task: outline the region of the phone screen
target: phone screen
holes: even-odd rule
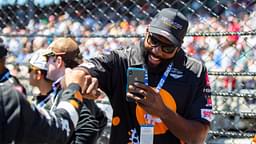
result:
[[[128,86],[135,83],[136,82],[144,83],[145,70],[142,68],[137,68],[129,67],[127,71],[127,86],[126,91],[128,91]],[[126,97],[127,101],[131,102],[135,101],[133,99]],[[134,94],[137,96],[142,96],[139,94]]]

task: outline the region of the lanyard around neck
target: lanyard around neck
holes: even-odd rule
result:
[[[161,88],[162,88],[172,68],[173,64],[174,63],[170,63],[166,69],[159,82],[156,88],[156,92],[159,93]],[[147,121],[148,124],[152,125],[156,124],[154,123],[156,122],[160,123],[161,121],[161,119],[159,118],[153,118],[150,114],[146,113],[148,114],[144,114],[146,115],[144,116]],[[148,72],[146,66],[147,65],[143,65],[143,66],[145,70],[145,76],[144,81],[145,85],[149,85],[148,78],[149,78],[148,76]]]
[[[159,93],[160,90],[163,86],[167,78],[169,73],[170,73],[171,69],[172,69],[173,63],[170,63],[166,69],[159,82],[156,88],[157,93]],[[146,66],[145,65],[143,66],[145,70],[145,76],[144,81],[145,85],[149,85],[148,80],[148,72]]]
[[[53,91],[42,101],[38,104],[37,105],[38,107],[43,108],[47,105],[46,104],[51,97],[55,97],[58,91],[58,89],[60,82],[61,81],[63,77],[60,78],[53,83],[52,85],[52,89]]]

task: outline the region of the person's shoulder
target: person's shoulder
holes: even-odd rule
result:
[[[26,94],[26,90],[24,86],[25,85],[22,85],[18,78],[15,76],[11,75],[11,77],[9,79],[10,82],[14,85],[16,90],[17,90],[23,94],[26,95],[27,93]]]
[[[179,66],[184,67],[189,70],[197,73],[199,71],[202,69],[203,69],[204,65],[203,62],[186,54],[184,50],[181,49],[177,54],[177,55],[174,61],[175,65]]]
[[[139,46],[138,44],[132,44],[130,45],[123,45],[121,46],[117,49],[112,52],[115,52],[121,54],[125,54],[134,53],[136,51],[138,51],[136,50],[140,47]]]
[[[187,68],[191,71],[197,75],[198,78],[201,74],[203,72],[207,69],[206,68],[203,63],[203,62],[195,58],[188,56],[187,55],[186,68]]]
[[[130,44],[121,46],[117,49],[111,52],[113,52],[113,53],[118,55],[118,56],[122,58],[126,58],[126,59],[136,54],[140,53],[140,47],[139,43],[134,43]]]
[[[18,102],[15,100],[19,100],[16,98],[19,98],[24,97],[25,99],[25,97],[24,93],[16,89],[16,87],[10,79],[9,79],[3,82],[1,82],[0,86],[2,90],[4,90],[2,94],[4,99],[6,97],[7,97],[11,98],[8,100],[12,101],[16,101],[17,102],[12,102],[14,103]],[[17,97],[15,98],[13,97]]]
[[[196,66],[203,66],[203,62],[195,58],[188,56],[187,57],[187,64],[193,65]]]

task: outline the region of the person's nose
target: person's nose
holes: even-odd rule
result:
[[[161,47],[162,46],[156,46],[158,47],[153,47],[152,52],[157,55],[158,55],[162,52]]]

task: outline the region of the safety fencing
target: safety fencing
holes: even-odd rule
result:
[[[33,51],[40,48],[46,48],[55,37],[74,37],[78,43],[85,59],[104,53],[107,53],[121,45],[129,45],[138,41],[143,38],[146,27],[152,18],[160,9],[168,7],[173,7],[178,9],[187,16],[190,22],[189,29],[182,47],[188,54],[204,62],[209,71],[209,77],[212,89],[212,96],[214,112],[214,117],[206,143],[249,143],[251,139],[256,133],[256,39],[256,1],[244,0],[185,0],[181,1],[177,0],[166,1],[160,0],[142,0],[138,1],[132,0],[69,0],[71,1],[57,0],[41,1],[33,0],[4,1],[0,0],[0,25],[1,31],[0,36],[4,38],[4,42],[8,47],[11,55],[8,61],[10,69],[20,77],[27,81],[28,75],[26,72],[26,60]],[[32,89],[27,82],[26,85],[32,94]]]

